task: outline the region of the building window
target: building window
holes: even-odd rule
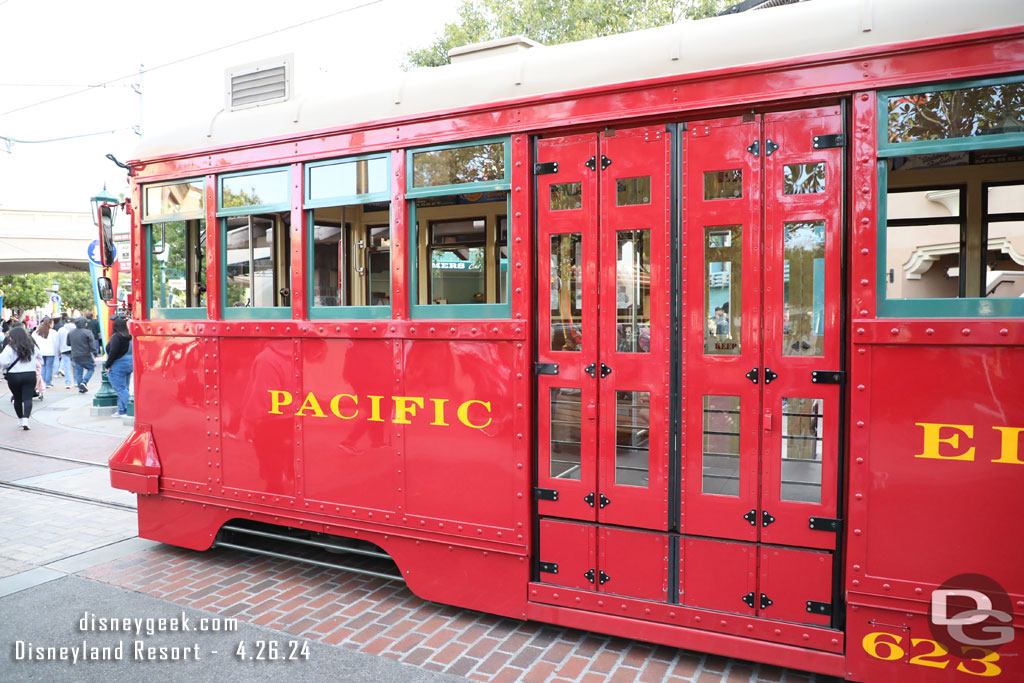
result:
[[[510,317],[509,290],[509,148],[506,138],[409,151],[407,158],[410,168],[408,175],[412,238],[412,317],[445,317],[468,318]]]
[[[953,86],[933,86],[880,94],[880,138],[879,147],[880,212],[879,311],[884,316],[939,317],[1024,315],[1024,83],[1018,81],[980,81]]]
[[[204,183],[203,179],[195,179],[143,186],[143,201],[142,218],[145,230],[147,261],[147,310],[149,318],[189,318],[206,317],[206,233]]]
[[[306,166],[307,179],[305,205],[308,221],[310,314],[310,318],[384,318],[390,316],[391,290],[391,239],[389,191],[389,163],[386,155],[312,163]]]
[[[289,196],[289,171],[285,169],[272,169],[220,176],[219,181],[219,197],[218,214],[221,223],[224,318],[289,317],[290,297],[290,264],[289,231],[291,220]]]

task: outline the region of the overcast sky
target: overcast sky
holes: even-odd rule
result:
[[[89,198],[106,185],[115,196],[127,192],[126,174],[103,156],[110,152],[123,161],[133,157],[138,138],[130,129],[141,123],[143,134],[174,126],[177,119],[211,115],[223,104],[225,68],[291,52],[300,91],[302,79],[327,78],[342,85],[348,72],[385,77],[398,71],[406,50],[430,44],[445,22],[454,19],[458,0],[183,0],[170,3],[151,0],[0,0],[0,136],[22,140],[45,140],[113,130],[117,133],[40,144],[14,143],[10,150],[0,139],[0,209],[87,211]],[[150,70],[141,76],[142,99],[133,89],[141,65]],[[247,42],[202,56],[190,57],[241,41]],[[129,78],[71,94],[125,76]],[[280,30],[315,19],[297,28]]]

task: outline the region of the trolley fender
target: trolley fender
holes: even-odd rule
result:
[[[138,426],[115,451],[108,462],[112,487],[140,494],[156,494],[159,490],[159,477],[161,473],[161,466],[151,430],[148,426]]]

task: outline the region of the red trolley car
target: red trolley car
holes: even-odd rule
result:
[[[195,129],[153,141],[131,168],[133,335],[138,407],[134,433],[110,459],[112,485],[138,493],[140,536],[201,551],[230,520],[245,519],[372,542],[388,553],[418,596],[455,605],[864,680],[1024,680],[1024,504],[1024,5],[1012,1],[820,0],[550,48],[512,39],[465,50],[450,67],[416,70],[376,91],[303,99],[272,86],[287,62],[234,78],[231,105]]]

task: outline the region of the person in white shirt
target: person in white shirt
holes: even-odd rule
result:
[[[56,351],[57,334],[51,330],[52,322],[49,317],[45,317],[32,334],[32,338],[35,342],[42,356],[41,376],[45,387],[49,388],[53,386],[52,381]]]
[[[68,320],[60,329],[57,336],[56,346],[59,355],[58,372],[65,380],[66,389],[70,389],[72,385],[72,372],[71,347],[68,338],[69,333],[74,329],[74,325]]]
[[[36,383],[36,361],[42,358],[39,349],[26,329],[21,325],[10,330],[7,343],[0,355],[0,370],[4,375],[12,395],[15,409],[22,430],[28,430],[34,390]]]

